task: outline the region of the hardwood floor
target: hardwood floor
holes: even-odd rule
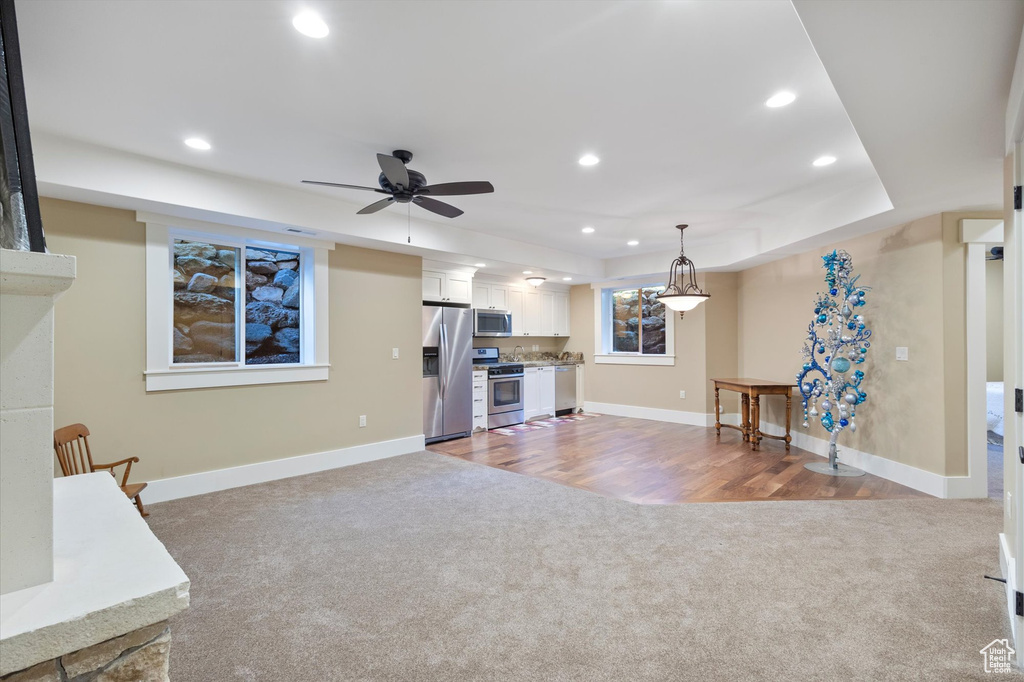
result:
[[[782,442],[762,441],[760,449],[753,453],[738,432],[726,431],[718,438],[714,429],[622,417],[602,416],[513,435],[478,433],[472,437],[433,444],[427,450],[641,504],[670,504],[688,502],[841,499],[891,499],[926,498],[931,496],[870,474],[854,478],[829,477],[806,470],[803,465],[822,458],[794,447],[787,453]]]

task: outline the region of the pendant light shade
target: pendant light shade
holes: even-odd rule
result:
[[[683,245],[683,237],[684,231],[688,226],[684,224],[675,226],[680,230],[680,242],[681,250],[680,255],[671,264],[665,291],[658,295],[657,300],[673,310],[680,312],[680,317],[685,312],[693,309],[711,296],[698,287],[695,280],[695,267],[692,261],[686,257]]]

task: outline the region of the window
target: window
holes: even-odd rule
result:
[[[656,297],[665,289],[663,285],[640,283],[624,286],[620,283],[592,284],[595,292],[595,307],[596,339],[595,362],[599,364],[629,364],[674,365],[674,328],[671,313]]]
[[[141,214],[147,225],[147,391],[219,386],[326,380],[327,376],[327,250],[334,245],[226,226]]]

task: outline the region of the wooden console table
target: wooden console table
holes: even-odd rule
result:
[[[790,448],[791,438],[790,431],[792,390],[796,384],[745,378],[731,378],[729,379],[712,379],[715,389],[716,433],[720,436],[722,427],[737,429],[743,433],[743,441],[751,443],[752,449],[757,450],[761,438],[770,438],[785,441],[787,452]],[[776,436],[760,433],[760,399],[761,395],[784,395],[786,399],[786,432],[784,436]],[[719,394],[719,390],[731,390],[741,394],[742,410],[742,425],[722,424],[720,420],[721,412]]]

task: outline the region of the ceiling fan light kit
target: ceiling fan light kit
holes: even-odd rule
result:
[[[391,155],[377,154],[378,163],[381,169],[378,179],[379,188],[318,181],[303,180],[302,183],[377,192],[388,196],[361,209],[357,214],[364,215],[374,213],[396,203],[412,203],[431,212],[453,219],[463,214],[462,210],[452,205],[432,198],[436,196],[457,196],[490,193],[494,191],[493,185],[486,181],[455,182],[427,185],[425,176],[420,172],[407,168],[407,164],[412,160],[414,154],[405,150],[395,150]]]
[[[685,256],[683,241],[684,230],[689,226],[684,224],[675,226],[680,230],[680,255],[671,264],[665,291],[658,295],[657,300],[673,310],[680,312],[680,318],[687,311],[694,309],[701,303],[710,298],[710,295],[701,290],[696,283],[694,263]]]

